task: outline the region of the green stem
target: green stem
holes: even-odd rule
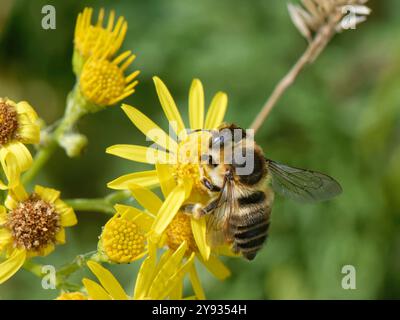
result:
[[[105,200],[112,204],[116,204],[118,202],[128,199],[131,195],[129,191],[118,191],[111,193],[105,197]]]
[[[79,199],[69,199],[64,201],[74,209],[78,211],[87,211],[100,212],[112,215],[115,212],[114,207],[115,204],[126,199],[130,196],[129,192],[123,191],[117,191],[119,192],[114,192],[104,198],[84,199],[83,198]]]
[[[60,268],[58,272],[56,273],[60,280],[68,278],[70,275],[86,265],[87,260],[98,260],[97,257],[97,251],[93,251],[87,253],[76,256],[74,260]]]
[[[34,159],[34,161],[30,169],[23,175],[22,182],[25,184],[30,182],[37,175],[40,170],[52,155],[57,148],[59,139],[68,131],[71,130],[76,123],[81,117],[87,113],[86,109],[82,107],[83,102],[81,97],[79,96],[77,88],[74,88],[70,93],[67,98],[67,104],[65,113],[60,123],[48,139],[47,144],[41,149],[37,153]]]
[[[78,270],[84,266],[87,260],[92,259],[96,260],[96,250],[83,255],[79,255],[70,263],[60,268],[60,269],[56,274],[56,285],[57,289],[63,289],[69,291],[76,291],[80,289],[82,285],[79,285],[72,283],[67,280],[70,275]],[[24,263],[23,268],[35,275],[37,277],[41,279],[43,278],[44,274],[42,273],[43,265],[34,263],[29,260]]]
[[[66,203],[74,209],[78,211],[87,211],[100,212],[108,214],[113,214],[113,206],[106,201],[102,198],[97,198],[95,199],[75,199],[65,200]]]
[[[27,270],[36,276],[40,278],[42,278],[43,275],[42,272],[43,265],[34,263],[29,260],[28,260],[24,263],[23,268]]]

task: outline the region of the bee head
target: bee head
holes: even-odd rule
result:
[[[246,131],[234,124],[223,124],[218,130],[212,131],[212,135],[209,142],[209,149],[219,149],[231,146],[233,146],[242,140],[246,138]]]

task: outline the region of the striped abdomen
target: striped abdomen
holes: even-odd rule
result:
[[[272,196],[270,192],[255,190],[239,197],[238,200],[239,208],[238,212],[231,216],[229,223],[230,230],[233,237],[233,248],[236,252],[240,252],[247,260],[253,260],[258,252],[262,247],[267,238],[270,223],[270,219]]]

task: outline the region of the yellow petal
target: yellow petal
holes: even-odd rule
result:
[[[5,157],[7,153],[11,153],[15,155],[16,160],[18,164],[18,167],[21,172],[25,171],[29,169],[32,163],[32,157],[29,151],[25,145],[23,143],[19,142],[13,142],[7,145],[7,146],[0,149],[0,156],[1,158]]]
[[[0,205],[0,226],[6,223],[8,219],[8,216],[6,208],[4,206]]]
[[[26,114],[29,118],[32,123],[36,122],[38,118],[38,116],[34,109],[30,106],[30,104],[25,101],[22,101],[16,104],[16,109],[18,114]]]
[[[188,179],[184,179],[183,183],[185,191],[185,199],[186,199],[190,196],[193,185],[193,180]]]
[[[175,251],[171,249],[166,250],[161,256],[157,265],[158,270],[160,270],[172,255]]]
[[[161,235],[172,220],[182,205],[185,198],[185,190],[182,184],[175,187],[174,189],[168,196],[161,207],[157,215],[153,224],[152,229],[156,237],[162,236]]]
[[[183,294],[183,282],[179,282],[171,291],[169,297],[172,300],[182,300]]]
[[[11,195],[13,194],[8,194],[6,198],[4,203],[7,209],[12,210],[18,207],[19,202]]]
[[[12,237],[11,233],[8,229],[4,228],[0,228],[0,251],[1,251],[7,246],[11,243]]]
[[[28,194],[25,190],[23,186],[24,185],[18,184],[15,188],[11,189],[5,201],[5,206],[9,209],[11,210],[16,208],[19,204],[19,202],[23,202],[27,199],[29,195]]]
[[[125,175],[124,175],[108,183],[107,186],[112,189],[121,190],[128,189],[128,185],[132,183],[146,187],[152,188],[158,186],[159,180],[156,170],[152,170],[148,171],[137,172]]]
[[[0,190],[7,190],[8,188],[8,187],[3,181],[2,182],[0,178]]]
[[[60,217],[60,222],[63,227],[67,227],[72,226],[77,224],[77,218],[75,214],[74,210],[65,203],[59,199],[55,201],[55,204],[56,210]]]
[[[14,249],[9,258],[0,264],[0,284],[4,283],[6,281],[10,278],[21,268],[25,261],[26,257],[26,251],[21,249]]]
[[[43,248],[38,252],[33,252],[33,254],[28,252],[28,256],[32,257],[35,256],[43,256],[43,257],[48,255],[54,251],[55,249],[55,245],[51,243]]]
[[[60,195],[60,191],[51,188],[47,188],[37,185],[36,185],[34,189],[36,194],[37,193],[40,197],[40,198],[46,202],[51,203],[55,203],[56,200],[59,199]]]
[[[159,99],[160,103],[169,122],[173,128],[176,123],[176,129],[175,131],[180,140],[184,140],[186,137],[186,129],[180,114],[174,101],[169,91],[163,82],[157,77],[153,77],[153,79]]]
[[[158,196],[154,193],[148,189],[140,186],[138,185],[132,184],[128,186],[133,196],[141,206],[148,210],[150,213],[157,214],[157,213],[162,205],[162,202]]]
[[[57,233],[55,238],[58,244],[64,244],[65,242],[66,237],[65,233],[65,229],[62,227],[61,227],[58,233]]]
[[[151,120],[141,112],[135,108],[129,105],[123,104],[122,108],[127,115],[136,127],[142,132],[151,140],[160,146],[167,150],[174,152],[177,150],[178,146],[175,140],[174,140],[164,131]]]
[[[143,262],[140,268],[137,276],[134,290],[134,294],[133,296],[135,300],[145,298],[147,295],[148,289],[153,279],[153,276],[156,270],[155,265],[155,256],[151,255],[149,255]]]
[[[198,129],[202,129],[204,124],[204,92],[202,84],[199,79],[194,79],[191,86],[189,93],[189,114],[190,126],[192,130]]]
[[[12,153],[7,151],[5,148],[6,151],[2,152],[0,150],[0,160],[4,173],[7,178],[8,182],[8,186],[6,183],[1,182],[0,184],[0,188],[1,190],[5,190],[9,188],[14,188],[19,185],[20,181],[20,177],[21,171],[19,167],[19,165],[15,155]]]
[[[205,300],[205,294],[203,289],[199,278],[194,264],[190,267],[190,273],[189,271],[190,279],[195,295],[200,300]]]
[[[209,109],[207,113],[205,124],[205,129],[216,129],[223,121],[226,111],[227,108],[228,98],[226,94],[222,92],[218,92],[214,97],[210,105]]]
[[[191,218],[191,225],[194,238],[197,246],[204,260],[208,260],[210,256],[211,249],[206,240],[206,222],[205,217],[203,217],[199,219]]]
[[[231,273],[229,269],[216,257],[212,255],[211,255],[209,259],[210,260],[205,260],[200,257],[199,257],[201,261],[205,266],[217,279],[222,280],[223,280],[230,276]]]
[[[151,295],[150,294],[150,298],[157,299],[164,299],[170,296],[171,295],[171,291],[179,284],[183,284],[183,280],[184,276],[188,273],[191,266],[193,265],[194,261],[195,254],[193,252],[190,257],[187,260],[182,266],[178,267],[177,271],[173,274],[168,276],[165,280],[165,282],[164,286],[159,288]]]
[[[90,298],[94,300],[112,300],[111,298],[105,290],[98,284],[90,279],[84,278],[82,281],[87,291]]]
[[[106,153],[112,154],[119,157],[133,161],[145,163],[154,164],[157,162],[165,163],[169,163],[171,156],[167,153],[163,151],[154,149],[155,148],[150,148],[142,146],[132,145],[127,145],[121,144],[119,145],[114,145],[106,149]]]
[[[118,213],[121,213],[121,216],[124,218],[130,219],[145,233],[149,232],[151,228],[154,218],[148,214],[137,209],[133,207],[125,205],[118,204],[114,206],[114,207]]]
[[[18,120],[19,124],[17,134],[18,132],[18,140],[26,144],[38,144],[40,141],[40,129],[39,125],[32,123],[30,119],[27,114],[21,114],[23,115],[19,115]]]
[[[179,267],[187,249],[187,243],[183,242],[179,247],[165,262],[158,270],[157,274],[152,283],[149,289],[149,297],[154,299],[158,299],[160,294],[165,294],[165,292],[168,288],[167,283],[170,278],[176,273]],[[169,288],[171,290],[173,288]]]
[[[115,278],[110,271],[106,269],[96,262],[92,261],[88,261],[87,264],[90,269],[96,276],[104,288],[110,295],[113,299],[118,300],[126,300],[127,296],[125,292],[119,283]]]
[[[172,168],[169,164],[164,164],[156,163],[156,171],[158,176],[158,180],[164,197],[167,197],[170,192],[175,188],[176,184],[173,174]]]

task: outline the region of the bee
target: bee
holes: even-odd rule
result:
[[[224,124],[217,130],[212,131],[207,152],[201,155],[201,181],[204,188],[209,194],[211,199],[207,204],[189,203],[183,205],[180,210],[197,218],[208,215],[207,226],[207,242],[212,246],[231,244],[233,252],[240,254],[248,260],[253,260],[267,239],[274,196],[274,192],[300,202],[312,202],[328,200],[340,194],[343,190],[338,182],[325,174],[314,171],[287,166],[266,158],[261,148],[247,135],[245,130],[233,124]],[[253,155],[245,158],[244,155]]]

